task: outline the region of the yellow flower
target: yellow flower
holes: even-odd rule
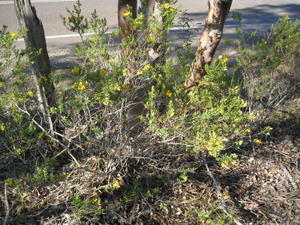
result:
[[[119,84],[115,84],[112,89],[112,91],[117,91],[121,90],[121,86]]]
[[[108,106],[110,102],[110,100],[108,96],[107,96],[103,99],[102,103],[106,106]]]
[[[22,154],[23,152],[24,151],[20,148],[16,148],[18,149],[15,149],[15,153],[18,155]]]
[[[6,128],[2,122],[0,122],[0,131],[5,131]]]
[[[249,129],[245,129],[244,132],[246,133],[250,133],[252,131]]]
[[[128,69],[124,69],[122,73],[124,75],[122,76],[127,76],[130,72]]]
[[[34,93],[32,91],[28,91],[27,94],[29,97],[34,97]]]
[[[144,72],[150,71],[152,68],[153,67],[149,64],[147,64],[147,66],[146,64],[142,70]]]
[[[172,4],[167,3],[166,2],[163,6],[164,9],[170,11],[168,12],[173,12],[176,10],[170,5]]]
[[[170,97],[174,94],[169,90],[167,90],[165,94],[166,94],[167,97]]]
[[[81,69],[80,67],[75,67],[71,70],[72,74],[76,75],[80,73]]]
[[[72,87],[74,89],[81,91],[85,90],[87,87],[87,83],[85,82],[84,84],[81,80],[80,82],[76,82]]]
[[[141,15],[135,19],[134,23],[137,25],[142,25],[143,24],[144,16],[145,15]]]
[[[94,205],[100,206],[101,204],[101,199],[99,198],[94,198],[92,201]]]
[[[219,57],[218,57],[220,61],[224,64],[226,64],[228,62],[228,58],[225,56],[220,55]]]
[[[19,37],[18,36],[16,33],[11,32],[10,34],[11,38],[15,39]]]
[[[258,139],[255,139],[253,140],[255,144],[262,144],[263,143],[262,140]]]
[[[117,180],[116,179],[113,183],[112,187],[115,189],[119,189],[121,186],[119,181]]]
[[[144,23],[141,21],[136,21],[135,24],[138,25],[142,25]]]
[[[136,74],[138,75],[142,75],[143,73],[143,71],[142,70],[138,70]]]
[[[132,15],[133,14],[129,11],[125,12],[123,14],[124,17],[128,17]]]
[[[223,63],[225,63],[229,60],[228,59],[227,57],[223,57],[222,60]]]
[[[77,88],[79,90],[85,90],[86,89],[86,85],[82,82],[79,82]]]
[[[168,9],[172,7],[171,6],[169,3],[165,3],[163,6],[164,9]]]
[[[116,63],[116,59],[115,58],[111,58],[107,61],[111,64],[115,64]]]

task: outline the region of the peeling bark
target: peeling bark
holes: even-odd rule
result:
[[[196,55],[190,69],[190,77],[186,80],[185,85],[188,88],[190,88],[198,85],[201,79],[206,73],[205,69],[205,65],[209,65],[212,61],[213,57],[222,37],[224,24],[231,7],[232,0],[208,0],[208,15],[205,22],[205,26],[200,38],[196,52]]]
[[[46,42],[42,23],[37,16],[35,8],[31,4],[30,0],[14,0],[16,13],[18,18],[19,23],[22,29],[26,29],[25,39],[25,43],[26,47],[31,49],[36,52],[40,53],[32,58],[33,62],[32,68],[35,76],[35,83],[37,91],[39,106],[49,126],[50,130],[53,130],[52,122],[50,117],[49,108],[56,105],[55,96],[55,89],[52,81],[50,75],[51,71],[50,62],[47,50]]]
[[[144,0],[143,2],[142,0],[142,5],[145,9],[145,17],[148,22],[149,20],[149,18],[153,15],[155,6],[155,2],[157,1],[153,0]]]

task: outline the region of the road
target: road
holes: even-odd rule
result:
[[[248,25],[257,25],[258,27],[263,24],[273,24],[280,16],[288,14],[291,17],[296,18],[300,18],[300,0],[234,0],[231,11],[238,11],[242,13],[242,23]],[[71,32],[67,31],[63,25],[60,16],[67,16],[66,7],[71,9],[75,1],[73,0],[32,0],[33,4],[36,8],[38,16],[42,21],[44,26],[46,38],[49,46],[59,46],[78,41]],[[85,16],[90,15],[93,10],[96,9],[100,17],[106,17],[110,28],[115,30],[117,27],[117,0],[82,0],[82,11]],[[193,19],[192,25],[199,25],[203,22],[207,12],[207,0],[179,0],[177,5],[181,9],[186,12],[189,18]],[[9,29],[9,31],[14,32],[19,28],[14,9],[13,0],[0,0],[0,26],[7,25]],[[234,21],[230,17],[226,23],[226,26],[234,25]]]

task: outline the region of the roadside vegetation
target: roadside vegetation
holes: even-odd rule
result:
[[[176,57],[169,57],[174,48],[167,37],[178,12],[169,2],[160,6],[160,17],[146,19],[141,9],[134,19],[129,9],[124,15],[133,32],[126,33],[126,41],[121,43],[115,42],[115,34],[107,35],[106,18],[100,18],[95,11],[90,18],[83,18],[78,2],[63,21],[69,30],[79,33],[83,41],[73,50],[81,63],[60,74],[53,71],[50,77],[56,88],[55,101],[47,113],[41,111],[39,95],[34,82],[42,83],[48,78],[41,76],[34,81],[30,67],[41,52],[16,48],[16,40],[24,35],[25,31],[14,33],[7,32],[5,27],[0,32],[0,198],[0,215],[4,224],[212,224],[299,224],[300,152],[300,36],[299,21],[284,16],[265,34],[249,33],[237,28],[238,40],[227,40],[226,44],[236,49],[236,54],[230,57],[223,55],[216,57],[209,66],[205,66],[205,74],[196,87],[187,88],[185,82],[190,75],[190,66],[196,56],[191,41],[186,39],[182,46],[176,48]],[[59,84],[67,77],[71,77],[72,86],[64,86]]]

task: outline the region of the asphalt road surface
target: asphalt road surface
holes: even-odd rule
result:
[[[247,25],[256,26],[258,30],[262,26],[270,25],[276,21],[281,15],[288,15],[293,18],[300,18],[300,0],[234,0],[231,11],[239,11],[242,15],[242,24]],[[75,1],[73,0],[32,0],[34,7],[35,5],[38,16],[42,21],[44,26],[46,38],[49,46],[59,46],[78,41],[78,37],[74,34],[66,30],[60,17],[62,15],[67,16],[66,8],[71,9]],[[81,0],[83,14],[88,17],[95,8],[99,16],[107,18],[108,24],[111,29],[117,29],[117,0]],[[186,12],[188,17],[193,20],[191,24],[193,26],[200,26],[203,24],[207,11],[207,0],[178,0],[178,7],[182,10]],[[13,0],[0,0],[0,26],[4,25],[8,26],[9,31],[14,32],[19,28],[13,4]],[[226,23],[226,27],[235,26],[234,21],[229,17]]]

